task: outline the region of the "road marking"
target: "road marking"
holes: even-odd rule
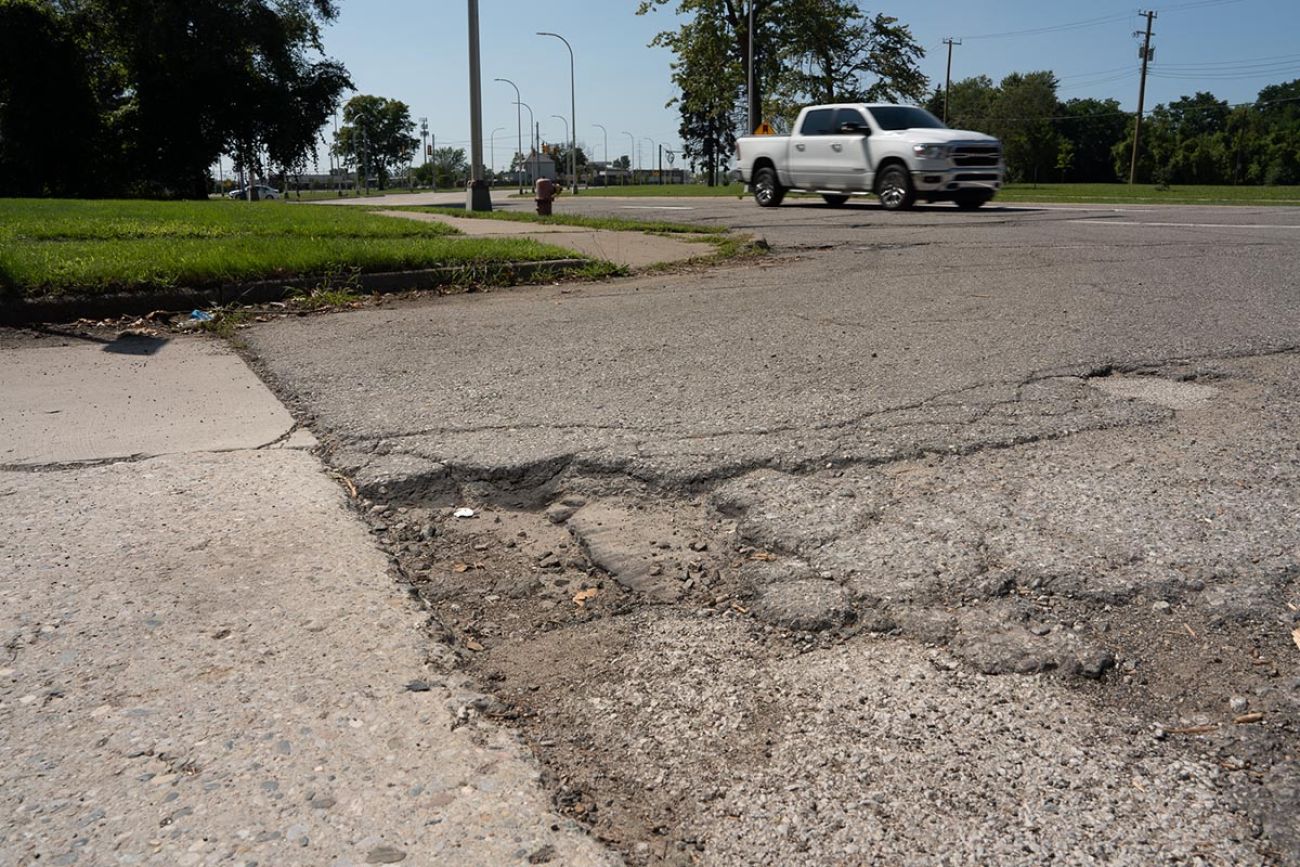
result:
[[[686,211],[695,210],[694,206],[620,206],[623,210],[657,210]]]
[[[1068,222],[1104,226],[1139,227],[1175,227],[1225,229],[1281,229],[1300,230],[1300,224],[1223,224],[1123,221],[1077,219]]]

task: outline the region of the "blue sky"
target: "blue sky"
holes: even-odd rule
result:
[[[533,35],[541,29],[562,33],[574,46],[577,74],[577,139],[593,159],[605,157],[605,138],[596,123],[606,126],[610,158],[635,152],[625,132],[631,132],[648,166],[654,143],[678,147],[676,111],[664,105],[673,97],[669,51],[646,47],[657,31],[675,26],[675,2],[646,16],[635,16],[636,0],[480,0],[486,162],[492,159],[488,137],[495,128],[495,165],[507,163],[517,141],[513,89],[495,77],[514,79],[549,142],[563,141],[569,112],[569,55],[560,41]],[[1133,32],[1143,25],[1136,5],[1120,1],[1067,2],[1063,0],[941,0],[937,2],[863,2],[864,9],[898,17],[928,51],[921,67],[934,84],[943,82],[947,35],[965,39],[954,52],[953,79],[985,74],[996,80],[1009,72],[1051,69],[1061,80],[1061,97],[1116,97],[1128,111],[1136,108],[1139,64]],[[326,53],[346,63],[359,92],[399,99],[410,105],[413,117],[427,117],[440,145],[469,146],[466,0],[340,0],[341,15],[325,34]],[[1300,78],[1300,0],[1171,0],[1148,7],[1158,10],[1153,45],[1158,49],[1147,93],[1148,107],[1205,89],[1233,103],[1252,101],[1264,85]]]

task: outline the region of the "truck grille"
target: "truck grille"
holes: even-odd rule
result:
[[[963,167],[995,167],[1000,163],[1001,155],[1000,146],[996,145],[958,145],[953,148],[953,159],[956,166]]]

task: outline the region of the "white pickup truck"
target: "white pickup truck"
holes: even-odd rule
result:
[[[952,201],[962,208],[977,208],[992,199],[1002,185],[1004,170],[1000,141],[986,134],[952,129],[924,109],[909,106],[878,104],[815,105],[802,110],[790,136],[744,136],[736,141],[737,175],[752,191],[759,206],[777,207],[789,191],[820,193],[829,205],[839,206],[853,194],[875,194],[887,210],[907,209],[919,198],[928,202]]]

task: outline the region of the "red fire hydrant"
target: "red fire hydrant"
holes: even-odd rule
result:
[[[541,178],[536,181],[535,188],[535,198],[537,209],[537,215],[548,216],[552,215],[552,207],[555,196],[555,183],[547,178]]]

